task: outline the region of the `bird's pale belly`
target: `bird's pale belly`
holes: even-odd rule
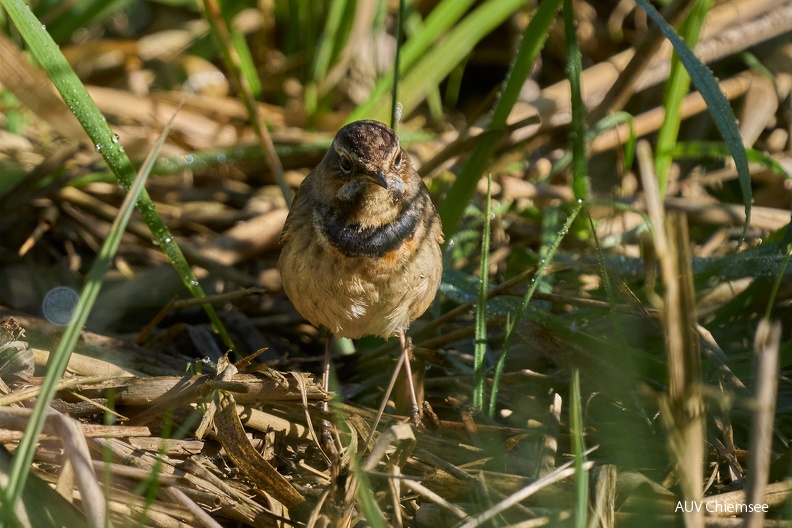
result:
[[[382,268],[384,263],[380,260],[376,267],[370,258],[349,258],[328,247],[318,252],[313,246],[314,254],[309,257],[304,254],[297,258],[298,247],[287,248],[281,258],[280,266],[285,292],[300,313],[315,326],[323,326],[335,336],[353,338],[359,338],[365,335],[388,337],[406,329],[412,321],[423,313],[431,302],[440,280],[441,270],[422,267],[419,263],[437,262],[437,259],[417,259],[409,263],[395,257],[386,270]],[[439,246],[433,244],[426,249],[439,253]]]

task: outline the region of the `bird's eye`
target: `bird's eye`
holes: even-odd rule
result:
[[[401,165],[402,161],[402,153],[403,152],[399,151],[394,159],[393,166],[398,169]]]
[[[339,156],[339,166],[344,173],[349,173],[352,171],[353,165],[351,160],[348,155],[341,153]]]

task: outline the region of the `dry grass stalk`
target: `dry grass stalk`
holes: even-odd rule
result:
[[[96,460],[92,460],[94,469],[97,474],[109,473],[115,477],[136,480],[144,480],[151,477],[151,473],[139,468]],[[174,475],[162,475],[157,476],[159,481],[162,485],[172,486],[185,484],[186,480]],[[164,439],[158,439],[161,443]],[[150,450],[156,450],[156,446],[155,448]]]
[[[452,515],[461,520],[468,518],[468,514],[463,510],[448,501],[440,495],[430,490],[419,483],[409,479],[404,479],[400,482],[404,487],[420,496],[426,500],[436,505],[445,510],[449,511]]]
[[[170,495],[174,499],[186,507],[193,516],[195,523],[193,526],[205,528],[221,528],[220,524],[215,521],[206,511],[199,506],[182,491],[177,488],[169,487],[164,490],[166,494]]]
[[[560,432],[561,421],[562,399],[558,393],[554,393],[553,402],[548,412],[547,425],[542,447],[541,462],[539,473],[540,477],[547,475],[555,468],[559,445],[558,437]]]
[[[75,386],[74,390],[89,398],[101,398],[108,390],[116,390],[116,404],[127,406],[149,406],[154,401],[164,401],[171,405],[176,406],[185,401],[191,401],[199,398],[215,389],[231,390],[236,393],[235,399],[242,405],[264,401],[299,401],[303,398],[301,392],[290,386],[285,387],[272,379],[252,374],[238,374],[229,382],[217,382],[206,376],[168,376],[141,378],[123,377]],[[308,383],[306,394],[308,401],[320,401],[326,398],[320,387]]]
[[[746,504],[762,505],[764,499],[772,453],[772,441],[777,397],[779,356],[779,346],[781,339],[781,324],[777,321],[773,323],[763,318],[757,330],[754,346],[754,350],[757,357],[756,374],[756,408],[753,418],[749,455],[750,471],[746,496]],[[745,524],[746,528],[756,528],[762,525],[766,513],[760,508],[747,512]]]
[[[469,521],[462,524],[460,528],[474,528],[483,524],[508,509],[529,497],[540,490],[554,483],[572,476],[576,472],[571,466],[570,462],[559,467],[551,473],[520,490],[481,514]],[[587,462],[583,465],[589,470],[594,466],[593,462]]]
[[[47,123],[62,136],[81,142],[88,138],[76,118],[69,110],[43,71],[38,68],[34,68],[17,47],[3,32],[0,36],[0,61],[4,66],[0,72],[0,83],[8,89],[39,117]]]
[[[663,320],[668,358],[669,380],[668,396],[661,400],[661,416],[666,427],[669,441],[669,449],[673,457],[684,500],[700,502],[702,497],[703,468],[704,408],[701,392],[700,355],[698,348],[698,339],[694,332],[696,322],[695,297],[692,280],[690,246],[685,218],[678,214],[666,215],[664,204],[653,169],[653,160],[649,144],[642,141],[637,144],[636,154],[639,162],[647,207],[652,227],[655,256],[659,261],[665,293],[662,303]],[[703,511],[695,510],[685,515],[686,527],[703,527]]]
[[[692,220],[709,224],[722,225],[739,225],[745,222],[745,211],[735,204],[707,203],[702,203],[692,200],[681,198],[668,198],[666,201],[668,209],[683,212]],[[782,228],[789,223],[789,213],[780,209],[758,206],[752,209],[750,226],[767,231],[774,231]]]
[[[779,482],[766,485],[763,493],[756,499],[757,503],[750,503],[745,490],[734,491],[715,495],[707,497],[707,500],[717,501],[718,504],[723,506],[713,513],[715,516],[724,517],[734,515],[734,511],[740,506],[744,506],[748,504],[765,504],[771,507],[777,507],[785,503],[792,495],[792,484],[789,482]],[[744,523],[744,519],[740,522]]]
[[[618,473],[618,467],[612,464],[607,464],[596,468],[592,471],[593,483],[593,496],[594,510],[591,518],[597,521],[599,528],[615,528],[616,524],[615,518],[616,514]]]
[[[298,506],[304,502],[304,497],[291,486],[250,444],[236,410],[236,404],[231,394],[220,391],[215,399],[218,407],[215,423],[218,438],[231,459],[240,470],[258,486],[290,509]]]
[[[71,499],[73,490],[79,490],[79,496],[83,498],[83,511],[90,526],[99,527],[105,526],[107,512],[105,506],[105,497],[98,483],[94,472],[88,445],[77,421],[50,409],[47,415],[43,431],[48,434],[61,440],[64,454],[68,462],[68,468],[64,476],[65,482],[58,490],[67,493],[67,499]],[[30,409],[6,408],[6,414],[30,415]],[[25,507],[21,503],[19,512]]]
[[[633,93],[639,77],[649,67],[655,55],[666,41],[662,32],[658,26],[653,26],[643,37],[642,41],[635,48],[634,54],[596,108],[592,110],[588,117],[588,123],[592,125],[610,113],[621,110]],[[665,7],[663,15],[670,25],[675,26],[683,19],[695,3],[689,0],[675,0]]]
[[[217,409],[216,404],[216,399],[214,397],[206,403],[200,422],[195,430],[195,436],[198,440],[202,440],[209,429],[213,424],[213,419]],[[216,365],[217,374],[214,381],[225,382],[230,382],[234,376],[238,373],[237,367],[229,361],[228,354],[225,354]]]
[[[784,0],[759,0],[744,5],[740,2],[725,2],[714,7],[709,14],[696,49],[697,56],[706,63],[728,55],[748,45],[747,36],[755,43],[780,34],[792,27],[792,5],[785,5]],[[516,105],[509,122],[519,121],[536,116],[541,117],[541,125],[529,126],[512,134],[512,141],[523,141],[540,131],[568,124],[571,118],[569,110],[569,83],[565,80],[542,90],[542,95],[534,105]],[[616,82],[635,53],[631,48],[612,57],[608,60],[594,65],[583,71],[581,78],[584,102],[589,108],[599,103],[610,88]],[[669,72],[670,43],[666,42],[635,85],[635,91],[641,91],[664,80]],[[734,31],[724,31],[728,28]]]
[[[659,106],[636,115],[633,124],[626,123],[619,125],[598,135],[591,145],[591,152],[597,153],[612,149],[622,145],[631,137],[630,127],[632,126],[635,136],[640,138],[659,130],[665,118],[665,107]],[[723,92],[730,101],[743,96],[749,88],[752,80],[756,75],[749,72],[744,72],[727,79],[721,80],[719,84]],[[680,109],[681,119],[686,119],[707,110],[707,105],[699,92],[693,92],[683,99]]]

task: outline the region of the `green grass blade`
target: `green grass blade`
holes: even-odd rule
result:
[[[570,384],[570,432],[573,448],[575,473],[574,477],[575,489],[575,498],[573,510],[575,528],[583,528],[587,527],[588,509],[588,472],[585,466],[586,461],[584,435],[583,436],[582,403],[580,384],[580,372],[576,367],[572,372],[572,376]]]
[[[622,123],[627,123],[629,126],[629,135],[623,146],[623,166],[625,171],[631,170],[634,159],[637,137],[635,129],[635,119],[632,114],[622,111],[617,111],[605,117],[596,123],[587,133],[587,141],[589,145],[593,142],[597,135],[603,131],[617,126]]]
[[[13,94],[13,93],[5,88],[0,88],[0,107],[4,108],[4,114],[6,122],[5,127],[10,133],[17,135],[22,135],[22,131],[27,119],[24,113],[13,109],[21,104],[17,98]]]
[[[434,8],[425,21],[420,31],[411,36],[404,44],[401,53],[399,68],[401,74],[407,71],[422,57],[426,54],[434,43],[465,14],[474,0],[444,0]],[[385,99],[393,85],[393,73],[389,73],[379,81],[366,102],[355,109],[349,117],[349,122],[361,119],[370,118],[374,115],[384,115]]]
[[[311,73],[311,80],[306,84],[305,97],[306,113],[312,117],[318,109],[319,104],[318,86],[327,74],[331,66],[335,50],[339,48],[338,40],[344,36],[341,29],[347,7],[347,0],[335,0],[329,3],[329,9],[322,34],[320,35]]]
[[[367,473],[361,469],[359,461],[354,464],[353,470],[358,480],[357,500],[360,507],[365,516],[366,523],[373,528],[386,528],[388,525],[384,517],[380,507],[375,499],[372,486]],[[358,457],[356,453],[352,456]]]
[[[670,154],[672,158],[676,158],[705,157],[719,159],[729,158],[730,152],[727,145],[721,142],[693,141],[687,142],[680,142],[673,145]],[[759,164],[788,179],[792,179],[792,175],[775,159],[763,152],[752,148],[745,148],[748,162]]]
[[[468,58],[456,66],[449,75],[444,92],[443,99],[448,107],[456,107],[459,102],[459,97],[461,90],[462,80],[464,76],[464,71],[469,59]]]
[[[554,19],[561,0],[549,0],[542,2],[523,34],[519,48],[506,79],[501,93],[495,105],[490,123],[487,131],[479,137],[473,152],[438,209],[442,220],[446,239],[450,239],[458,227],[466,207],[475,193],[476,184],[490,162],[496,145],[500,139],[507,123],[507,119],[542,47]],[[406,79],[403,88],[404,92],[411,92]],[[405,112],[410,107],[404,102]],[[464,22],[456,29],[462,30]],[[446,44],[453,39],[449,38]]]
[[[117,179],[126,190],[130,189],[135,178],[135,171],[125,152],[119,138],[115,136],[101,113],[51,37],[40,22],[21,0],[0,0],[0,4],[5,8],[16,27],[28,45],[35,58],[45,71],[104,159]],[[137,203],[137,207],[153,238],[166,254],[186,286],[194,297],[200,298],[205,296],[203,291],[169,230],[157,212],[147,192],[143,190]],[[233,349],[233,344],[211,305],[206,304],[204,308],[215,329],[228,347]]]
[[[621,319],[617,310],[617,306],[616,299],[606,264],[605,259],[593,219],[589,208],[587,206],[586,212],[589,222],[592,238],[595,244],[596,252],[604,287],[608,301],[609,313],[616,334],[623,349],[627,348],[627,342]]]
[[[133,4],[133,0],[100,0],[86,1],[73,2],[73,8],[65,12],[49,25],[49,30],[54,40],[64,44],[69,43],[74,32],[82,28],[89,28],[102,22],[114,14],[121,12]],[[46,11],[36,11],[45,14]]]
[[[506,354],[504,349],[499,356],[495,366],[495,369],[493,375],[492,387],[488,406],[487,413],[490,418],[494,417],[497,405],[497,396],[505,365]],[[511,319],[509,314],[506,315],[506,327],[509,328]]]
[[[427,104],[429,112],[433,121],[439,123],[444,120],[443,112],[441,91],[439,86],[432,86],[427,96]],[[404,25],[404,29],[405,35],[413,36],[421,34],[424,30],[424,23],[419,13],[414,9],[409,9],[405,18]],[[404,69],[401,67],[404,44],[400,47],[399,68],[399,72]]]
[[[404,20],[406,13],[405,0],[399,0],[399,8],[397,18],[397,26],[395,35],[396,43],[396,49],[393,72],[393,78],[391,102],[391,114],[390,118],[391,128],[396,129],[397,122],[400,118],[396,113],[400,113],[399,108],[398,94],[400,65]]]
[[[330,69],[330,65],[333,58],[333,50],[338,47],[336,43],[346,7],[347,0],[338,0],[330,3],[324,29],[319,39],[319,44],[311,75],[312,80],[317,83],[321,81]]]
[[[256,69],[256,65],[244,34],[234,29],[232,24],[228,24],[233,46],[240,60],[240,69],[242,74],[247,82],[251,92],[256,97],[260,97],[263,89]]]
[[[265,158],[286,202],[290,207],[293,197],[292,189],[285,183],[283,166],[278,156],[266,125],[261,117],[259,108],[242,69],[242,61],[234,46],[231,31],[232,29],[223,16],[217,0],[201,0],[200,4],[205,18],[209,25],[211,33],[215,39],[223,60],[229,72],[232,83],[247,111],[251,125],[259,140],[260,147],[265,154]]]
[[[664,104],[665,116],[658,134],[656,146],[657,154],[655,158],[655,170],[661,196],[664,196],[672,159],[670,155],[663,154],[671,149],[676,142],[681,122],[681,104],[689,89],[690,83],[690,77],[676,54],[673,55],[670,73],[665,88]],[[704,19],[712,4],[712,0],[697,0],[680,27],[681,36],[689,47],[694,48],[698,39]]]
[[[473,404],[476,409],[483,410],[486,384],[486,375],[487,325],[487,310],[489,263],[490,231],[491,199],[491,173],[488,178],[487,194],[484,215],[484,223],[482,237],[480,272],[479,277],[480,281],[475,313],[474,369],[474,381]]]
[[[549,264],[553,259],[559,247],[561,242],[568,232],[584,205],[583,200],[578,200],[557,236],[553,244],[547,251],[545,256],[541,261],[522,300],[521,305],[506,328],[502,350],[502,356],[499,362],[503,360],[508,353],[515,330],[519,325],[534,293],[541,282],[544,271]],[[493,386],[499,382],[499,378],[496,375]]]
[[[709,111],[721,135],[727,144],[735,163],[742,192],[746,216],[743,232],[743,238],[750,223],[752,196],[751,182],[746,151],[741,139],[735,116],[729,103],[719,86],[712,73],[695,55],[674,30],[663,18],[657,10],[646,0],[634,0],[660,28],[672,44],[677,55],[687,70],[693,82],[706,102]]]
[[[407,72],[402,81],[400,101],[404,114],[410,113],[423,101],[431,89],[442,81],[472,50],[479,41],[502,23],[521,6],[525,4],[523,0],[490,0],[481,5],[456,25],[446,38],[425,53],[412,69]],[[367,103],[361,107],[350,117],[350,121],[364,117],[385,121],[389,118],[390,107],[383,104],[371,106]],[[405,44],[404,59],[407,63],[407,48]],[[392,87],[392,76],[388,75],[390,81],[388,88]]]
[[[783,278],[789,265],[790,259],[792,256],[792,243],[787,248],[786,254],[780,270],[776,277],[772,287],[770,293],[765,311],[764,318],[769,321],[771,317],[773,306],[775,305],[778,292]]]
[[[84,287],[69,323],[50,360],[48,372],[43,382],[30,419],[25,429],[25,434],[15,455],[9,474],[8,486],[5,491],[2,519],[12,519],[14,507],[24,488],[39,436],[43,429],[47,411],[79,337],[101,288],[104,277],[114,258],[136,203],[143,192],[145,183],[153,165],[170,129],[173,117],[161,135],[157,144],[148,157],[129,191],[89,273]]]
[[[627,112],[620,111],[610,114],[603,118],[591,127],[586,133],[586,147],[588,148],[600,133],[615,127],[623,123],[628,123],[630,132],[628,137],[624,144],[623,150],[624,162],[624,170],[629,170],[632,166],[637,138],[634,125],[635,118]],[[554,164],[546,180],[550,180],[571,165],[573,158],[573,152],[569,150]]]
[[[402,93],[401,102],[405,113],[411,112],[424,100],[431,86],[437,85],[453,70],[456,65],[466,58],[478,42],[512,15],[525,2],[518,0],[490,0],[476,9],[456,26],[446,38],[432,49],[406,74],[402,84]]]
[[[589,184],[587,170],[585,122],[586,118],[586,109],[582,100],[581,85],[582,60],[576,36],[576,28],[574,16],[574,9],[572,0],[564,0],[564,7],[563,12],[567,58],[567,75],[570,87],[572,120],[570,130],[570,139],[572,155],[573,192],[576,199],[586,199],[589,193]]]

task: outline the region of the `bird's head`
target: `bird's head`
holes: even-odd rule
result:
[[[383,123],[371,120],[364,120],[350,123],[339,130],[323,162],[328,182],[335,191],[336,198],[343,200],[357,200],[370,195],[390,195],[394,199],[403,193],[405,181],[412,172],[412,166],[408,155],[404,152],[394,131]]]

